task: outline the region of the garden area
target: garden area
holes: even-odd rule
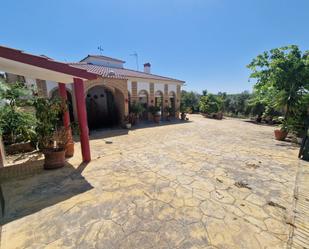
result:
[[[299,144],[303,143],[302,158],[309,160],[308,149],[309,145],[307,140],[303,140],[308,136],[309,116],[309,56],[308,52],[301,52],[297,46],[289,46],[267,51],[262,54],[257,56],[247,67],[252,71],[250,79],[255,82],[252,93],[245,91],[239,94],[228,94],[224,92],[220,92],[216,94],[212,94],[204,90],[202,94],[191,92],[183,91],[182,94],[181,106],[182,112],[193,113],[200,113],[206,117],[218,119],[222,119],[222,116],[240,118],[249,118],[258,124],[278,125],[280,127],[274,131],[276,140],[284,140],[289,134],[294,141]]]
[[[18,82],[9,84],[4,82],[0,82],[0,95],[1,99],[0,112],[0,133],[4,147],[2,153],[8,154],[8,164],[14,164],[14,161],[26,161],[32,157],[36,160],[42,156],[39,153],[43,154],[45,159],[44,165],[45,169],[63,167],[65,163],[65,157],[71,157],[74,153],[74,146],[72,138],[71,129],[63,126],[63,118],[67,105],[59,99],[49,99],[38,96],[34,89]]]

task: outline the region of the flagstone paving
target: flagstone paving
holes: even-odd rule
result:
[[[53,171],[44,171],[31,177],[7,181],[1,184],[5,203],[1,240],[1,249],[22,248],[133,248],[220,248],[224,249],[239,248],[248,249],[287,248],[294,230],[294,220],[295,198],[294,193],[296,176],[300,167],[308,169],[309,165],[297,159],[297,148],[290,143],[275,141],[273,137],[273,127],[256,125],[239,120],[227,119],[221,121],[208,119],[195,115],[190,115],[191,122],[132,130],[127,134],[123,131],[98,132],[92,135],[91,146],[94,160],[87,165],[77,165],[81,155],[75,156],[67,167]],[[308,186],[308,182],[302,180],[302,184]]]

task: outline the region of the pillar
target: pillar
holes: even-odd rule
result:
[[[138,100],[137,86],[137,82],[132,82],[131,85],[131,105],[133,102],[137,102]]]
[[[67,137],[67,143],[68,145],[73,143],[72,130],[71,131],[70,120],[69,109],[67,103],[67,92],[65,84],[61,83],[58,83],[59,94],[63,103],[64,104],[66,109],[64,113],[63,114],[63,124],[65,128]],[[70,150],[67,149],[66,155],[70,157],[73,156],[73,153],[69,152]],[[74,150],[74,145],[70,145],[73,146],[73,152]]]
[[[168,106],[169,106],[169,102],[167,101],[169,101],[168,88],[168,84],[165,84],[164,87],[163,99],[163,103],[164,117],[167,117],[167,113],[165,111]]]
[[[58,83],[59,93],[60,96],[62,101],[66,106],[66,110],[63,114],[63,123],[66,130],[70,130],[70,117],[68,108],[67,103],[67,92],[65,84],[61,83]]]
[[[81,148],[82,152],[83,162],[87,162],[91,161],[91,157],[89,141],[89,133],[87,121],[87,116],[85,100],[84,89],[84,85],[83,80],[78,78],[74,78],[74,91],[77,110],[78,121],[79,125],[80,134]]]

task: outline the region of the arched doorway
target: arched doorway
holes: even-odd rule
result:
[[[71,92],[67,90],[67,103],[69,111],[70,119],[71,122],[74,122],[74,118],[73,103],[72,96]],[[60,97],[58,89],[55,89],[51,94],[51,99],[60,99]]]
[[[142,117],[140,117],[144,120],[147,120],[148,118],[148,94],[146,90],[141,90],[138,95],[138,99],[140,104],[144,107],[144,112],[142,113]]]
[[[176,96],[175,92],[171,91],[169,94],[169,106],[172,110],[172,114],[171,112],[172,117],[175,117],[176,109]]]
[[[160,91],[156,91],[155,94],[155,106],[160,108],[161,112],[161,115],[163,115],[163,93]]]
[[[94,86],[87,91],[86,100],[87,114],[88,126],[90,130],[102,128],[107,127],[111,127],[119,124],[119,112],[115,100],[113,93],[108,89],[103,86]]]

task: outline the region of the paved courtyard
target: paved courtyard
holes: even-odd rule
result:
[[[274,141],[272,127],[252,124],[241,120],[226,119],[222,121],[207,119],[197,115],[191,115],[190,122],[132,130],[128,133],[124,130],[120,131],[98,132],[92,135],[91,146],[94,160],[87,165],[78,165],[80,154],[71,160],[67,167],[54,171],[43,171],[33,176],[5,182],[1,184],[5,204],[1,240],[1,249],[22,248],[102,248],[110,249],[119,248],[127,249],[156,248],[206,248],[281,249],[290,246],[297,248],[306,248],[306,233],[300,231],[300,241],[292,242],[298,226],[295,216],[298,198],[302,198],[300,212],[309,205],[306,195],[295,190],[308,190],[309,178],[303,179],[299,172],[308,172],[308,163],[297,160],[298,148],[287,142]],[[309,231],[308,217],[304,216],[299,222],[304,231]]]

